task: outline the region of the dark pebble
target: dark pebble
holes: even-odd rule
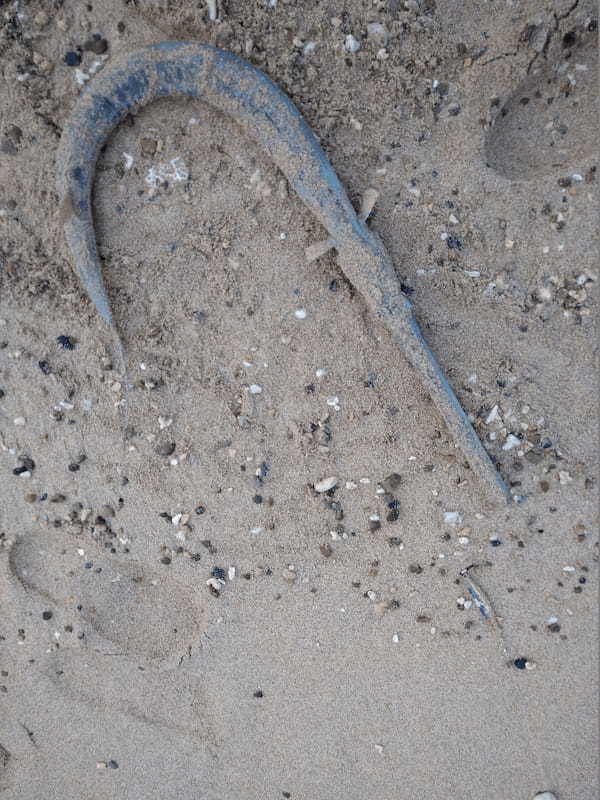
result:
[[[64,57],[64,63],[68,66],[79,66],[81,63],[81,56],[78,52],[74,51],[68,51]]]
[[[262,690],[259,689],[254,692],[254,697],[259,699],[264,697],[264,694]]]
[[[76,472],[80,470],[80,465],[77,463],[72,463],[68,465],[68,470],[71,472]]]
[[[159,455],[164,456],[169,456],[173,454],[176,448],[175,442],[163,442],[158,444],[155,448],[155,452]]]
[[[93,36],[84,43],[83,48],[85,50],[99,55],[105,53],[108,48],[108,44],[107,40],[103,38],[98,34],[94,34]]]
[[[514,665],[517,669],[522,670],[526,669],[526,665],[527,659],[522,657],[517,658],[513,661]]]
[[[397,473],[392,473],[381,481],[381,485],[388,493],[393,493],[393,491],[399,487],[402,481],[402,476]]]
[[[205,513],[206,512],[206,508],[202,505],[198,505],[195,510],[195,512],[197,515],[201,515]]]
[[[27,467],[23,466],[21,466],[13,469],[13,475],[18,476],[28,471]]]
[[[220,580],[225,580],[226,576],[226,573],[224,569],[220,567],[214,567],[211,572],[211,576]]]
[[[119,766],[118,762],[116,760],[112,760],[112,759],[107,762],[107,767],[111,769],[117,769]]]
[[[169,565],[173,562],[172,561],[171,557],[167,556],[163,556],[160,560],[161,563],[165,565]]]
[[[452,236],[448,236],[446,240],[447,247],[451,249],[462,250],[462,241],[456,237]]]
[[[328,558],[332,555],[333,551],[332,546],[328,543],[327,543],[320,545],[320,549],[319,547],[321,553],[324,557]]]
[[[263,502],[263,498],[261,495],[257,494],[253,496],[253,502],[257,504],[261,504]]]
[[[53,616],[53,612],[49,610],[46,610],[42,612],[42,617],[45,621],[50,620]]]
[[[396,546],[400,546],[402,543],[402,539],[399,537],[389,537],[388,539],[388,543],[390,547]]]
[[[553,623],[547,626],[549,631],[553,633],[557,633],[560,632],[561,628],[560,624],[556,623]]]
[[[389,512],[386,518],[388,522],[394,522],[398,520],[400,515],[400,513],[398,509],[393,509],[393,510]]]
[[[369,520],[369,522],[368,526],[370,531],[373,532],[377,531],[381,528],[381,524],[380,520]]]
[[[57,343],[61,345],[64,349],[69,350],[73,350],[75,347],[75,341],[72,337],[65,335],[61,335],[57,337]]]
[[[409,572],[413,574],[420,574],[423,572],[423,568],[418,564],[411,564],[409,567]]]
[[[49,362],[45,360],[41,360],[37,363],[40,369],[44,375],[48,375],[51,374],[51,368]]]

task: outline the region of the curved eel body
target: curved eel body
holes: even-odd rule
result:
[[[358,217],[315,135],[287,96],[261,71],[229,53],[195,42],[166,42],[142,49],[107,65],[80,95],[63,132],[57,156],[57,184],[66,238],[74,259],[75,268],[92,302],[107,323],[114,325],[97,250],[92,215],[91,193],[97,156],[111,131],[126,115],[162,96],[181,96],[197,98],[232,117],[251,138],[264,148],[306,205],[329,232],[331,245],[336,248],[343,273],[364,297],[371,311],[384,322],[418,373],[471,467],[496,497],[508,497],[507,488],[482,445],[418,328],[410,303],[402,293],[390,257],[377,235]]]

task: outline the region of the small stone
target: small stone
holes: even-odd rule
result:
[[[112,759],[107,762],[107,767],[111,769],[117,769],[119,766],[118,762],[116,760],[112,760]]]
[[[253,696],[258,699],[262,699],[264,696],[264,694],[262,690],[259,689],[254,692]]]
[[[557,795],[552,792],[548,791],[545,791],[538,793],[534,796],[533,800],[558,800]]]
[[[423,568],[418,564],[410,564],[409,567],[409,572],[413,574],[420,574],[423,572]]]
[[[314,488],[316,492],[321,493],[327,492],[333,489],[337,486],[338,482],[338,478],[334,476],[329,476],[331,477],[324,478],[318,481],[314,484]]]
[[[397,473],[392,473],[381,481],[381,486],[389,493],[393,493],[395,489],[399,487],[402,481],[402,476]]]
[[[319,548],[321,553],[324,557],[329,558],[333,553],[333,549],[330,544],[326,543],[319,546],[321,547]]]
[[[76,342],[72,337],[65,335],[61,335],[57,337],[57,343],[61,345],[64,349],[69,350],[74,350]]]
[[[45,360],[41,360],[37,363],[40,369],[44,375],[48,375],[51,374],[51,368],[49,363]]]
[[[143,156],[150,157],[154,156],[157,150],[158,143],[155,139],[143,137],[140,142],[140,146],[141,152]]]
[[[161,456],[169,456],[173,454],[176,448],[175,442],[163,442],[155,445],[155,453]]]
[[[305,309],[301,308],[295,310],[294,315],[297,319],[302,320],[306,318],[307,317],[307,313]]]
[[[64,57],[64,63],[68,66],[75,67],[81,65],[81,56],[78,52],[74,51],[68,51]]]
[[[43,620],[47,621],[53,618],[53,612],[49,610],[46,610],[42,612],[42,616]]]
[[[348,34],[345,39],[344,44],[345,49],[351,53],[355,53],[359,51],[361,46],[360,42],[351,34]]]
[[[107,40],[103,38],[98,34],[94,34],[90,39],[86,40],[82,48],[87,51],[92,52],[98,55],[105,53],[108,48],[108,44]]]
[[[444,514],[444,522],[449,525],[457,526],[462,524],[462,518],[459,512],[455,511],[445,511]]]

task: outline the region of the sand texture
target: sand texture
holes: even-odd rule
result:
[[[597,5],[589,0],[435,0],[220,2],[211,21],[209,3],[175,0],[12,2],[0,3],[0,786],[1,800],[279,800],[530,800],[544,790],[560,800],[596,800],[597,784],[597,494],[598,452],[596,302],[598,271],[598,122]],[[316,133],[357,210],[369,188],[379,193],[369,224],[385,243],[423,331],[474,427],[510,487],[513,503],[493,505],[453,440],[415,372],[343,272],[334,250],[307,264],[304,251],[328,235],[260,149],[231,121],[198,100],[160,99],[118,125],[100,156],[94,186],[94,216],[104,275],[128,368],[123,370],[115,333],[99,316],[77,280],[63,235],[54,178],[56,148],[77,95],[111,59],[146,44],[181,38],[206,42],[236,53],[266,72],[291,98]]]

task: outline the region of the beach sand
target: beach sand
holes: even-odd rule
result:
[[[597,354],[593,315],[598,274],[597,5],[588,0],[501,2],[222,2],[215,22],[203,2],[3,2],[0,12],[0,796],[16,800],[195,799],[392,800],[527,800],[546,790],[561,800],[597,798]],[[384,240],[428,342],[512,491],[513,503],[491,506],[414,372],[342,272],[333,251],[307,265],[304,250],[327,235],[261,151],[230,121],[197,101],[164,99],[119,125],[98,161],[94,205],[97,239],[129,374],[123,374],[114,332],[101,320],[77,281],[62,233],[54,184],[54,155],[77,94],[113,56],[152,42],[180,39],[211,43],[249,59],[283,88],[313,128],[356,207],[369,187],[380,193],[370,224]],[[337,483],[327,494],[313,488],[329,476]],[[493,611],[487,621],[469,589]]]

